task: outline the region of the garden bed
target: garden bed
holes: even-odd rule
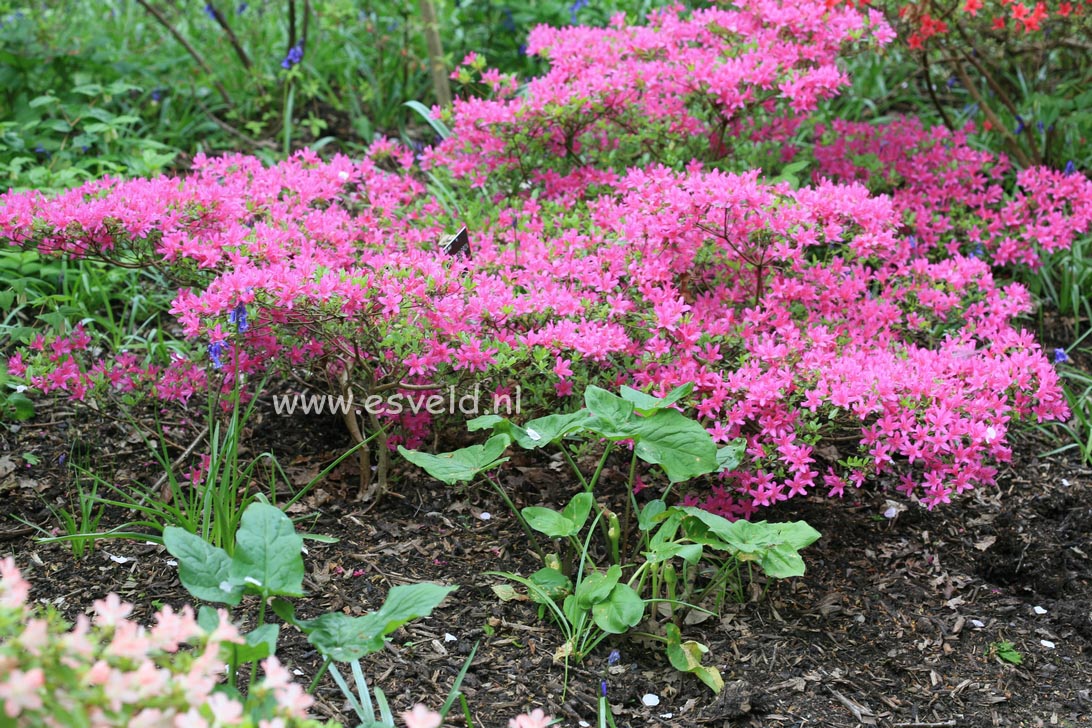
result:
[[[481,644],[462,685],[475,726],[498,726],[518,712],[538,705],[570,726],[594,722],[601,678],[606,677],[618,725],[907,726],[1080,726],[1092,723],[1092,612],[1092,473],[1063,457],[1037,459],[1042,443],[1024,442],[996,489],[981,489],[932,513],[871,486],[838,499],[797,498],[763,513],[772,521],[804,519],[824,534],[805,554],[806,576],[773,583],[764,597],[755,585],[746,603],[726,605],[721,617],[683,626],[683,635],[711,647],[705,662],[720,667],[727,687],[716,697],[695,678],[673,670],[659,648],[634,635],[603,645],[584,663],[570,665],[566,692],[564,668],[552,661],[562,635],[528,603],[499,601],[490,587],[504,581],[485,572],[501,569],[527,574],[538,568],[518,525],[496,496],[484,489],[457,489],[424,480],[407,465],[397,470],[394,491],[371,509],[352,500],[357,475],[349,465],[336,470],[293,515],[305,517],[298,529],[339,538],[337,544],[308,543],[306,591],[297,611],[304,617],[332,610],[360,614],[378,608],[391,586],[429,581],[461,585],[440,610],[396,633],[388,649],[365,660],[368,677],[385,690],[397,711],[421,701],[436,709],[476,642]],[[32,600],[53,605],[70,620],[112,591],[135,604],[134,617],[147,620],[158,605],[192,603],[163,548],[129,541],[100,541],[93,552],[77,561],[66,544],[43,545],[5,518],[0,538],[33,585]],[[43,499],[51,502],[70,488],[71,472],[58,464],[74,440],[113,464],[119,481],[140,475],[132,469],[140,445],[126,445],[123,429],[59,423],[62,413],[51,419],[47,409],[38,419],[7,439],[5,461],[20,464],[18,453],[35,452],[40,464],[6,472],[0,482],[5,512],[52,528]],[[267,421],[253,432],[254,443],[279,437],[282,462],[303,482],[337,455],[338,427],[320,418]],[[531,462],[504,481],[517,506],[564,502],[569,484]],[[286,629],[277,653],[307,683],[321,661],[299,632]],[[337,687],[327,677],[317,690],[314,714],[349,721]],[[617,495],[621,476],[607,469],[603,493]],[[623,656],[609,672],[605,661],[612,646]],[[660,698],[653,708],[641,702],[647,694]],[[244,620],[253,601],[235,613]],[[447,722],[463,724],[457,709]]]

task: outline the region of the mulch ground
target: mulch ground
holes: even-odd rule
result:
[[[748,586],[744,602],[725,605],[720,617],[683,625],[683,636],[709,645],[706,663],[719,666],[727,686],[717,697],[694,677],[676,672],[653,642],[632,636],[604,643],[589,659],[566,670],[552,659],[561,633],[526,602],[501,602],[490,588],[504,580],[485,572],[503,570],[527,574],[539,567],[518,525],[497,497],[484,488],[454,489],[424,480],[408,467],[398,466],[393,492],[371,510],[351,499],[357,479],[350,464],[338,469],[296,509],[301,529],[339,538],[336,544],[308,542],[306,590],[296,609],[305,618],[333,609],[360,615],[379,606],[390,586],[427,580],[461,585],[438,611],[396,632],[387,650],[365,659],[366,673],[400,711],[420,701],[437,708],[476,643],[480,647],[462,685],[475,726],[504,726],[515,713],[538,706],[572,726],[595,724],[600,680],[606,677],[617,726],[768,726],[781,728],[873,726],[1092,726],[1092,473],[1069,458],[1035,458],[1043,444],[1028,442],[994,489],[978,491],[930,513],[873,485],[841,500],[795,498],[764,514],[771,521],[804,519],[824,535],[804,553],[808,571],[802,578]],[[86,461],[117,484],[157,477],[140,441],[127,426],[95,420],[63,403],[45,403],[36,419],[0,436],[0,554],[12,554],[34,586],[32,598],[72,617],[112,590],[137,605],[137,618],[147,618],[157,605],[189,602],[162,547],[128,541],[100,541],[89,555],[77,560],[65,544],[38,544],[33,531],[6,516],[13,515],[51,529],[55,524],[44,504],[62,502],[74,491],[72,460]],[[273,443],[291,478],[303,483],[334,458],[345,437],[332,421],[267,419],[247,438],[254,454]],[[532,463],[512,471],[505,483],[517,505],[562,504],[575,490],[562,476]],[[284,630],[279,654],[306,684],[319,664],[318,656],[297,632]],[[351,721],[335,684],[327,677],[317,689],[316,715]],[[1023,661],[1015,666],[997,655],[999,642],[1011,642]],[[607,671],[609,649],[619,649],[622,661]],[[890,519],[888,498],[907,507]],[[604,494],[611,494],[612,473],[607,472]],[[245,620],[251,612],[246,604],[235,615]],[[448,723],[465,724],[455,709]],[[658,705],[646,706],[645,695],[657,696]],[[124,515],[109,512],[103,525]]]

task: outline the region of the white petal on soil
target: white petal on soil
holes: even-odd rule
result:
[[[1042,646],[1048,649],[1055,649],[1055,643],[1049,640],[1043,639],[1042,638],[1041,643]]]
[[[487,521],[491,519],[491,513],[483,511],[480,515],[479,518],[484,521]]]
[[[653,707],[659,705],[660,699],[657,695],[650,693],[646,693],[642,698],[643,704],[648,707]]]
[[[445,633],[444,636],[444,642],[450,642],[457,641],[457,637],[449,633]]]
[[[166,562],[167,566],[175,567],[179,564],[176,560],[172,559],[167,559]]]
[[[122,556],[117,556],[106,552],[110,560],[116,563],[120,564],[124,564],[128,563],[134,560],[130,558]]]
[[[1047,614],[1047,610],[1040,606],[1033,606],[1033,612],[1037,615],[1043,615]]]
[[[972,619],[971,622],[972,625],[977,628],[981,628],[985,626],[984,622],[980,620],[976,619]]]

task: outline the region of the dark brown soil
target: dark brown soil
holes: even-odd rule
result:
[[[515,520],[496,496],[486,489],[458,490],[423,480],[419,473],[399,465],[393,491],[371,510],[352,500],[357,475],[349,464],[338,469],[296,509],[302,529],[339,538],[337,544],[308,543],[306,588],[311,596],[296,607],[305,618],[334,609],[357,615],[377,608],[390,586],[427,580],[461,586],[431,618],[412,623],[395,634],[388,649],[365,660],[367,674],[400,712],[421,701],[437,708],[476,642],[481,644],[462,686],[475,725],[494,728],[521,711],[540,706],[569,726],[595,723],[600,680],[606,676],[617,723],[621,726],[949,726],[1092,726],[1092,472],[1063,457],[1036,459],[1042,443],[1027,443],[996,489],[980,491],[931,513],[892,495],[906,509],[887,519],[888,496],[876,485],[838,500],[796,499],[764,514],[771,520],[804,519],[824,534],[805,554],[805,577],[747,588],[747,601],[727,604],[720,617],[682,626],[684,637],[705,643],[711,650],[704,660],[722,671],[727,688],[717,697],[694,677],[674,671],[654,642],[633,637],[609,641],[567,672],[552,660],[561,633],[525,602],[500,602],[490,588],[504,580],[486,573],[498,569],[528,574],[539,566]],[[112,590],[137,605],[137,617],[146,619],[158,604],[189,601],[163,548],[129,541],[101,541],[81,560],[64,544],[41,544],[9,514],[52,529],[56,524],[43,504],[62,502],[75,490],[71,460],[85,461],[118,484],[158,476],[145,448],[128,427],[92,420],[63,403],[45,404],[36,419],[0,436],[0,554],[12,553],[35,587],[31,598],[54,606],[70,618]],[[266,419],[250,436],[254,453],[273,444],[292,479],[303,483],[336,457],[346,438],[331,421]],[[576,491],[561,475],[529,463],[504,481],[517,505],[560,504]],[[297,632],[283,632],[280,654],[308,682],[319,662],[316,654]],[[318,688],[316,714],[350,721],[336,685],[326,677]],[[1001,660],[994,645],[1010,641],[1024,659],[1019,666]],[[621,651],[621,663],[607,673],[606,658],[611,648]],[[457,708],[448,717],[452,726],[465,724]],[[660,698],[655,708],[641,702],[646,693]],[[243,605],[236,617],[250,616],[253,605]]]

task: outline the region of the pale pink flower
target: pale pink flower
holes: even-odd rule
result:
[[[530,714],[522,714],[517,716],[509,721],[509,728],[546,728],[550,725],[552,718],[546,715],[542,709],[535,708]]]
[[[23,579],[11,556],[0,560],[0,607],[18,608],[24,605],[29,594],[30,588],[29,582]]]
[[[18,640],[22,647],[33,655],[39,655],[42,648],[48,644],[49,637],[48,632],[48,623],[43,619],[32,619],[28,621],[23,633],[19,636]]]
[[[103,600],[97,600],[92,604],[96,613],[95,624],[104,627],[112,627],[125,620],[132,611],[132,605],[121,601],[115,593],[111,593]]]
[[[14,670],[0,686],[0,701],[3,701],[5,714],[12,719],[19,716],[23,710],[36,710],[42,708],[43,704],[39,691],[45,686],[45,677],[42,668],[35,668],[28,671]]]
[[[214,721],[214,725],[228,725],[239,722],[243,715],[243,708],[238,702],[221,693],[214,693],[209,699],[207,704],[213,713]]]
[[[440,728],[442,721],[442,715],[431,710],[422,704],[416,704],[412,710],[401,713],[402,718],[408,728]]]

